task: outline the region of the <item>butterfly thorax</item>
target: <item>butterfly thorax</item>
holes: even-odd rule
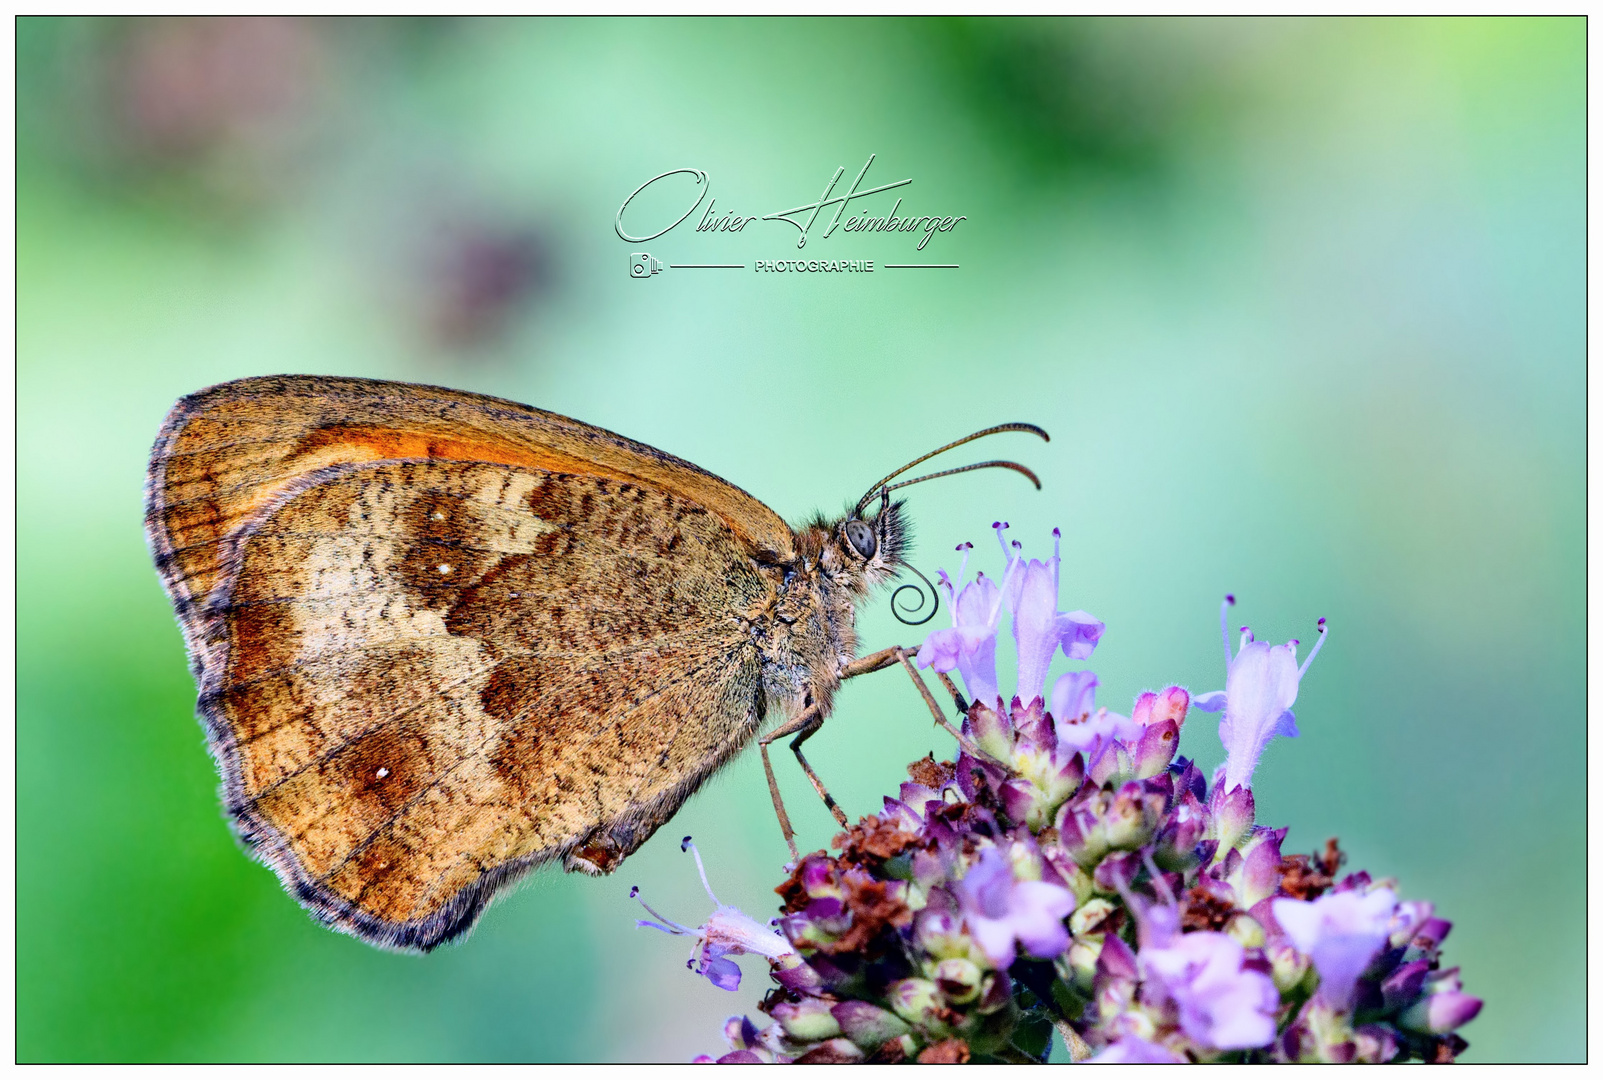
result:
[[[771,719],[778,713],[791,717],[814,703],[828,716],[843,668],[857,657],[856,606],[900,571],[909,541],[900,503],[895,502],[867,521],[849,515],[835,520],[817,518],[795,531],[795,561],[763,568],[774,589],[763,608],[750,621],[751,636],[762,658],[764,689]]]

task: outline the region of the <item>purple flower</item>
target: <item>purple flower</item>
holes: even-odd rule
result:
[[[1350,1007],[1357,980],[1386,942],[1397,901],[1393,891],[1381,887],[1365,894],[1350,890],[1328,893],[1311,902],[1283,898],[1272,901],[1273,916],[1298,950],[1311,958],[1320,978],[1319,996],[1325,1005],[1338,1010]]]
[[[1018,646],[1019,672],[1016,695],[1026,707],[1043,695],[1048,667],[1058,649],[1073,660],[1089,657],[1105,626],[1084,611],[1058,613],[1060,532],[1054,529],[1054,557],[1048,562],[1024,559],[1016,542],[1011,552],[1002,536],[1007,523],[992,523],[1007,562],[1000,587],[980,573],[972,584],[963,584],[970,544],[958,545],[963,558],[956,585],[941,569],[938,587],[945,593],[953,613],[953,627],[931,633],[918,652],[916,664],[943,672],[959,670],[971,701],[1003,708],[996,671],[995,650],[1000,614],[1004,607],[1013,614],[1013,631]]]
[[[1089,1060],[1088,1064],[1178,1064],[1187,1063],[1186,1059],[1162,1046],[1152,1043],[1133,1035],[1125,1035]]]
[[[980,572],[973,583],[963,585],[968,554],[974,545],[966,542],[957,548],[963,555],[956,586],[943,571],[939,571],[939,588],[946,593],[948,604],[953,613],[953,628],[932,632],[920,648],[915,661],[919,667],[932,667],[939,672],[959,671],[969,696],[973,701],[989,704],[1000,701],[995,658],[997,628],[1003,605],[1002,590]]]
[[[1098,682],[1095,674],[1089,671],[1065,673],[1055,681],[1051,696],[1051,712],[1060,744],[1084,755],[1088,764],[1094,764],[1104,748],[1115,739],[1133,747],[1142,733],[1142,726],[1126,717],[1095,706],[1095,692]]]
[[[998,524],[996,530],[1008,567],[1003,589],[1004,601],[1014,616],[1013,630],[1017,645],[1019,672],[1016,696],[1026,705],[1043,694],[1048,668],[1055,653],[1060,649],[1069,659],[1084,659],[1090,656],[1105,629],[1103,623],[1081,609],[1062,614],[1058,611],[1061,532],[1054,528],[1054,556],[1047,562],[1023,559],[1020,544],[1014,541],[1013,548],[1017,555],[1011,555],[1001,533],[1006,525]]]
[[[1016,957],[1015,942],[1036,958],[1049,958],[1065,950],[1070,939],[1062,920],[1075,909],[1075,895],[1068,890],[1042,881],[1015,881],[1010,863],[995,847],[987,847],[954,888],[971,934],[988,957],[1001,969],[1009,968]]]
[[[1178,1009],[1180,1025],[1186,1035],[1197,1043],[1220,1050],[1241,1049],[1264,1046],[1273,1040],[1276,1030],[1275,1015],[1281,999],[1270,977],[1260,971],[1242,968],[1245,957],[1243,946],[1227,935],[1209,930],[1174,935],[1161,947],[1143,947],[1138,955],[1146,976]]]
[[[1441,1034],[1450,1032],[1475,1018],[1481,1010],[1483,1002],[1479,999],[1456,990],[1446,990],[1422,998],[1406,1011],[1400,1019],[1404,1025],[1418,1030]]]
[[[1219,730],[1227,755],[1222,784],[1227,792],[1237,787],[1250,787],[1251,777],[1264,747],[1276,734],[1294,738],[1298,733],[1291,707],[1297,697],[1299,681],[1324,643],[1325,619],[1318,620],[1320,638],[1299,669],[1296,660],[1296,639],[1281,647],[1254,640],[1250,628],[1243,626],[1239,650],[1232,659],[1228,634],[1227,613],[1235,598],[1228,595],[1220,611],[1227,666],[1226,690],[1198,696],[1192,704],[1206,711],[1225,711]]]
[[[715,910],[699,928],[690,928],[662,916],[640,899],[641,904],[656,920],[636,920],[637,927],[651,927],[671,934],[692,936],[697,942],[689,966],[721,989],[732,991],[738,988],[742,972],[731,956],[747,953],[762,955],[774,961],[797,954],[784,937],[731,906],[720,904],[710,888],[699,854],[690,838],[686,836],[681,847],[693,854],[705,889],[715,905]],[[639,889],[631,888],[630,897],[638,899]]]

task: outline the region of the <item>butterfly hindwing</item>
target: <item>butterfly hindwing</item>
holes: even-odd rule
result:
[[[687,499],[626,481],[496,464],[437,461],[389,461],[327,468],[296,480],[221,546],[221,585],[202,613],[215,638],[202,682],[202,706],[225,777],[225,797],[242,833],[321,918],[382,944],[427,948],[466,929],[498,885],[523,868],[563,855],[603,870],[643,842],[703,778],[748,741],[761,717],[759,661],[741,620],[769,591],[724,520]]]

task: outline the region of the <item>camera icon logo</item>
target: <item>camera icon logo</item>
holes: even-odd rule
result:
[[[655,258],[644,252],[631,253],[630,262],[630,277],[635,278],[645,278],[658,273],[663,269],[663,264]]]

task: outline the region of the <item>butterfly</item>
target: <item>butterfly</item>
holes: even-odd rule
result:
[[[198,713],[222,777],[222,802],[238,837],[321,922],[381,947],[426,951],[467,932],[494,894],[532,867],[559,858],[566,869],[606,874],[637,848],[776,714],[785,720],[758,741],[785,840],[796,851],[766,748],[791,733],[798,761],[839,820],[846,821],[800,753],[800,744],[824,722],[842,679],[907,661],[897,648],[858,658],[855,606],[907,567],[908,523],[891,490],[937,476],[1000,465],[1037,478],[1015,462],[987,462],[890,483],[932,452],[878,481],[848,514],[792,527],[749,493],[683,460],[594,426],[507,400],[430,386],[347,378],[275,375],[221,384],[180,399],[160,427],[145,486],[149,549],[179,620],[198,687]],[[1023,423],[981,431],[933,453],[1000,431],[1046,432]]]

